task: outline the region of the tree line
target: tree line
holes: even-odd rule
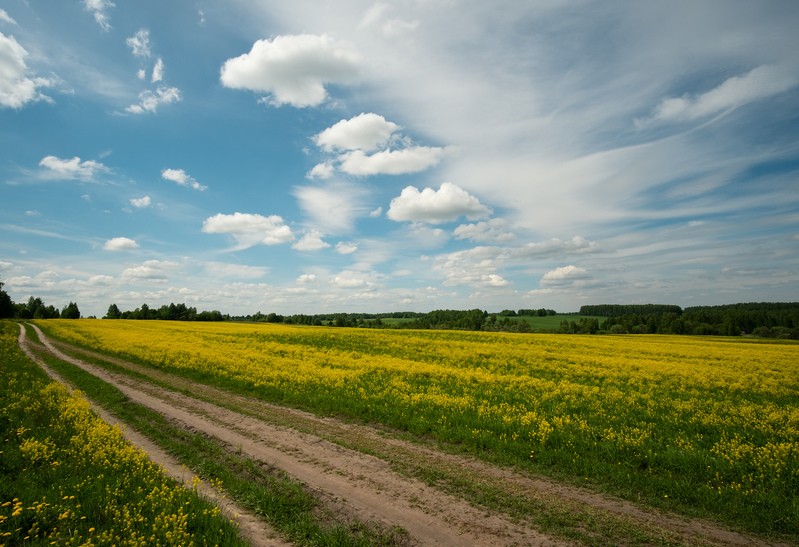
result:
[[[718,335],[729,336],[750,335],[768,338],[799,339],[799,303],[762,303],[742,303],[726,305],[688,307],[683,309],[678,306],[649,304],[643,305],[602,305],[582,306],[579,314],[605,317],[602,321],[584,319],[578,322],[567,322],[561,324],[560,332],[591,333],[601,333]]]
[[[64,318],[62,319],[80,319],[81,313],[76,303],[70,301],[69,304],[60,310],[52,305],[46,305],[41,298],[31,296],[26,303],[14,303],[8,294],[2,288],[4,283],[0,281],[0,318],[37,319]]]
[[[229,315],[223,315],[219,310],[205,311],[198,312],[195,307],[188,307],[184,303],[164,305],[158,308],[151,308],[145,303],[133,310],[121,311],[115,303],[110,305],[104,319],[160,320],[183,321],[223,321],[231,319]]]

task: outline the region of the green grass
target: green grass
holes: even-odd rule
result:
[[[107,425],[91,412],[86,402],[48,379],[45,374],[20,351],[16,343],[17,325],[0,320],[0,403],[0,542],[4,544],[25,544],[40,545],[93,542],[97,543],[246,545],[238,537],[236,527],[221,515],[216,507],[168,477],[141,452],[129,445],[118,430]]]
[[[513,321],[523,321],[527,323],[533,331],[558,331],[562,321],[566,321],[578,323],[582,319],[596,319],[601,321],[605,319],[601,317],[577,315],[563,315],[562,314],[549,316],[526,316],[508,317]]]
[[[221,486],[227,495],[242,505],[263,516],[273,528],[298,545],[374,546],[402,544],[405,540],[402,531],[381,529],[375,525],[352,519],[342,522],[326,508],[298,482],[278,470],[269,468],[226,448],[211,438],[174,426],[161,415],[128,399],[116,388],[72,365],[41,352],[40,356],[52,368],[83,391],[95,402],[175,456],[179,461],[203,478]],[[28,335],[35,339],[35,332],[29,328]]]

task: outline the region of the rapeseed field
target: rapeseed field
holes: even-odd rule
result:
[[[522,335],[471,332],[341,329],[259,324],[55,320],[39,323],[53,336],[94,349],[134,359],[142,363],[278,403],[389,426],[455,446],[489,460],[608,490],[622,496],[693,515],[711,516],[756,532],[798,534],[799,526],[799,345],[737,338],[638,336]]]

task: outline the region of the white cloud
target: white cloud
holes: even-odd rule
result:
[[[155,92],[147,89],[139,94],[140,103],[129,105],[125,110],[130,113],[137,114],[141,114],[147,112],[153,113],[157,111],[158,107],[163,104],[169,104],[182,101],[182,96],[180,91],[177,87],[158,86]]]
[[[336,252],[343,255],[347,255],[356,252],[358,248],[357,244],[350,242],[340,242],[336,244]]]
[[[741,76],[731,77],[715,88],[700,95],[692,97],[688,95],[682,97],[663,99],[655,110],[654,120],[679,121],[691,120],[715,114],[724,110],[738,107],[751,102],[769,97],[788,90],[799,84],[799,77],[795,69],[768,65],[762,65]]]
[[[293,192],[298,201],[301,208],[309,218],[309,224],[326,233],[331,234],[345,233],[352,230],[357,217],[365,214],[365,209],[362,203],[365,192],[364,188],[344,183],[336,183],[320,187],[314,186],[296,187]]]
[[[92,13],[96,22],[99,24],[102,29],[107,32],[112,28],[109,21],[109,17],[105,10],[115,7],[115,4],[109,0],[83,0],[84,9]]]
[[[335,171],[334,166],[329,162],[326,162],[315,165],[312,169],[307,175],[308,178],[313,179],[328,179],[332,177]]]
[[[268,272],[268,268],[239,264],[216,262],[205,263],[205,269],[211,274],[215,276],[219,276],[228,278],[255,279],[265,276]]]
[[[583,282],[592,278],[587,270],[572,265],[559,267],[547,272],[542,276],[540,284],[545,287],[561,287],[575,284],[575,282]]]
[[[543,256],[555,256],[565,254],[582,254],[600,251],[600,247],[596,242],[588,240],[581,236],[575,236],[570,240],[562,240],[558,238],[553,238],[547,241],[536,243],[529,243],[520,247],[514,248],[513,255],[520,258]]]
[[[387,38],[395,38],[413,31],[417,29],[420,21],[416,20],[409,21],[398,18],[390,18],[386,16],[391,7],[387,4],[383,3],[377,3],[369,8],[360,21],[359,28],[377,28]]]
[[[135,240],[125,237],[115,237],[105,242],[103,246],[103,250],[114,251],[120,251],[133,250],[139,248],[139,244]]]
[[[234,250],[246,249],[259,244],[272,245],[287,243],[294,240],[294,236],[289,226],[286,225],[281,217],[276,215],[271,215],[267,217],[257,214],[249,214],[237,212],[231,215],[218,214],[208,218],[204,221],[202,229],[203,233],[230,234],[238,243]]]
[[[386,121],[384,117],[373,113],[363,113],[347,120],[343,119],[313,137],[316,145],[328,152],[336,150],[354,150],[358,149],[368,151],[381,147],[387,143],[391,137],[400,127],[395,123]]]
[[[271,103],[277,105],[288,104],[297,107],[317,106],[327,99],[325,84],[347,84],[353,82],[357,76],[360,57],[348,44],[338,42],[326,35],[303,35],[278,36],[271,40],[259,40],[254,43],[250,52],[227,60],[221,68],[220,80],[227,87],[269,93]]]
[[[296,280],[296,284],[302,285],[313,284],[316,282],[317,278],[316,274],[301,274]]]
[[[377,207],[377,208],[373,210],[368,215],[372,218],[378,218],[382,215],[383,209],[382,207]]]
[[[332,284],[340,288],[347,289],[361,289],[374,287],[374,283],[368,279],[368,276],[361,272],[351,271],[343,271],[332,279]]]
[[[30,76],[26,61],[29,53],[16,40],[13,36],[7,36],[0,31],[0,107],[20,108],[28,103],[41,100],[50,101],[51,99],[39,91],[40,88],[52,86],[54,82],[45,78]]]
[[[152,70],[151,83],[156,83],[162,81],[164,76],[164,64],[163,59],[159,57],[156,62]]]
[[[140,69],[137,71],[137,75],[138,79],[143,80],[147,79],[146,78],[146,72],[144,69]]]
[[[0,10],[0,21],[4,21],[8,23],[13,25],[17,25],[16,21],[11,17],[8,14],[5,10],[1,9]]]
[[[208,188],[201,184],[195,179],[189,175],[182,169],[173,169],[170,168],[162,170],[161,174],[162,178],[169,181],[174,182],[179,185],[191,188],[195,190],[202,191],[206,190]]]
[[[125,269],[122,273],[122,277],[128,279],[148,280],[161,282],[167,280],[169,273],[179,268],[179,264],[171,261],[149,260],[137,266],[133,266]]]
[[[435,224],[453,221],[462,216],[470,220],[474,220],[490,215],[491,210],[480,203],[478,199],[456,185],[445,181],[438,190],[427,188],[420,192],[416,187],[410,186],[403,189],[400,196],[392,199],[387,215],[391,220],[398,221],[426,222]]]
[[[308,252],[318,251],[325,248],[329,248],[331,245],[322,239],[323,235],[322,233],[316,230],[310,230],[298,241],[291,246],[296,250]]]
[[[507,230],[507,221],[498,218],[474,224],[464,224],[457,227],[453,232],[454,237],[458,239],[468,239],[476,242],[487,243],[491,242],[498,243],[502,243],[511,241],[515,239],[515,235]]]
[[[151,50],[149,42],[149,30],[142,28],[137,31],[133,36],[127,38],[126,43],[131,49],[134,56],[142,58],[147,58],[151,57]]]
[[[57,180],[79,180],[88,181],[93,179],[96,174],[110,171],[106,166],[99,162],[91,160],[82,161],[77,156],[70,159],[62,159],[51,155],[43,158],[38,165],[47,169],[45,177]]]
[[[445,149],[438,147],[417,146],[396,150],[383,150],[370,155],[361,150],[356,150],[340,155],[340,170],[352,175],[362,176],[384,174],[390,174],[394,175],[420,172],[438,164],[444,155]]]
[[[145,208],[151,205],[151,200],[150,196],[144,196],[140,198],[133,198],[128,201],[133,207],[140,208]]]
[[[449,286],[465,285],[477,288],[504,287],[510,283],[497,273],[504,252],[496,247],[482,246],[467,250],[444,254],[435,258],[433,269],[443,274],[445,278],[444,285]]]

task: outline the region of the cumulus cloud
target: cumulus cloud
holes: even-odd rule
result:
[[[343,255],[347,255],[356,252],[358,248],[357,244],[350,242],[340,242],[336,244],[336,252]]]
[[[142,28],[137,31],[133,36],[127,38],[126,43],[131,49],[133,55],[142,58],[147,58],[151,57],[151,50],[149,40],[149,30]]]
[[[128,106],[125,110],[130,113],[135,114],[141,114],[146,112],[155,113],[159,106],[165,104],[169,104],[182,101],[182,96],[180,90],[175,87],[159,86],[154,92],[148,89],[139,94],[139,103]]]
[[[151,200],[150,196],[144,196],[140,198],[133,198],[128,201],[133,207],[140,208],[145,208],[151,205]]]
[[[170,168],[162,170],[161,174],[162,178],[169,181],[174,182],[179,185],[191,188],[195,190],[202,191],[206,190],[208,188],[201,184],[195,179],[189,175],[182,169],[173,169]]]
[[[439,189],[426,188],[420,192],[415,186],[409,186],[403,189],[400,196],[392,199],[387,215],[391,220],[398,221],[426,222],[435,224],[453,221],[462,216],[470,220],[474,220],[491,215],[491,210],[480,203],[478,199],[453,183],[446,182],[441,184]]]
[[[417,146],[396,150],[383,150],[370,155],[361,150],[354,150],[342,155],[340,167],[341,171],[353,175],[364,176],[382,174],[391,174],[395,175],[421,172],[439,163],[445,152],[444,148],[436,147]]]
[[[515,235],[507,230],[507,221],[498,218],[474,224],[464,224],[457,227],[453,233],[454,237],[458,239],[468,239],[476,242],[487,243],[491,242],[496,243],[502,243],[511,241],[515,239]]]
[[[444,155],[444,148],[425,146],[415,146],[410,148],[404,148],[400,150],[382,150],[370,155],[361,150],[354,150],[341,156],[341,170],[348,174],[361,176],[368,175],[400,175],[408,173],[417,173],[438,164]]]
[[[149,260],[137,266],[133,266],[125,269],[122,273],[122,277],[128,279],[132,279],[156,281],[167,281],[169,273],[175,270],[179,267],[178,263],[170,261]]]
[[[96,22],[99,24],[103,31],[108,31],[112,28],[110,24],[109,17],[107,13],[108,9],[115,7],[115,4],[109,0],[83,0],[84,9],[92,13]]]
[[[334,166],[329,162],[326,162],[315,165],[307,175],[308,178],[313,179],[328,179],[332,177],[335,172]]]
[[[358,149],[368,151],[378,148],[386,144],[394,133],[400,128],[397,124],[387,121],[384,117],[374,113],[363,113],[347,120],[343,119],[318,134],[313,138],[316,145],[326,151],[330,152],[336,150],[354,150]]]
[[[347,289],[361,289],[375,286],[364,273],[353,271],[344,271],[332,279],[332,284],[340,288]]]
[[[16,40],[13,36],[7,36],[0,31],[0,107],[20,108],[28,103],[41,100],[50,101],[51,99],[40,92],[40,88],[48,87],[54,85],[51,80],[31,75],[26,63],[28,52]]]
[[[135,240],[125,237],[115,237],[105,242],[103,246],[103,250],[114,251],[120,251],[133,250],[139,248],[139,244]]]
[[[480,246],[472,249],[445,254],[435,258],[433,269],[443,274],[445,278],[444,285],[449,286],[465,285],[477,288],[504,287],[511,284],[497,272],[504,252],[498,247]]]
[[[287,104],[297,107],[317,106],[327,99],[326,84],[347,84],[353,82],[357,75],[361,57],[347,44],[338,42],[326,35],[303,35],[280,35],[271,40],[264,39],[256,41],[249,53],[227,60],[221,68],[220,81],[225,87],[268,93],[272,104],[279,105]]]
[[[662,100],[655,110],[653,119],[663,121],[687,121],[711,115],[784,92],[799,84],[799,77],[795,70],[769,65],[762,65],[743,75],[731,77],[715,88],[702,94],[694,96],[686,95]]]
[[[77,156],[70,159],[63,159],[50,155],[43,158],[38,164],[46,169],[45,177],[57,180],[78,180],[89,181],[93,179],[96,174],[110,171],[107,167],[101,163],[91,160],[82,161]]]
[[[316,282],[317,278],[316,274],[301,274],[296,280],[296,284],[303,285],[312,284]]]
[[[599,284],[587,270],[573,265],[563,266],[549,271],[542,276],[539,284],[541,288],[538,290],[546,293],[559,292],[574,289],[583,289],[600,286]]]
[[[318,251],[325,248],[329,248],[331,245],[322,239],[323,235],[320,231],[312,230],[305,234],[301,239],[291,246],[296,250],[309,252]]]
[[[276,215],[264,216],[257,214],[236,213],[230,215],[218,214],[208,218],[204,221],[202,229],[203,233],[230,234],[237,242],[236,250],[246,249],[259,244],[272,245],[287,243],[294,240],[294,236],[289,226],[286,225],[281,217]]]

